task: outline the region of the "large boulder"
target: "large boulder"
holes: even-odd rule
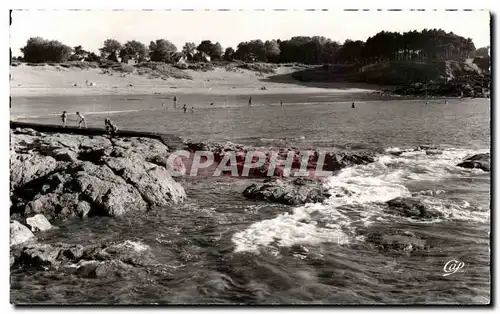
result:
[[[10,245],[12,246],[20,244],[34,239],[34,235],[28,228],[17,221],[11,219],[10,224]]]
[[[459,167],[468,168],[472,169],[473,168],[477,168],[487,172],[491,171],[490,170],[490,153],[484,153],[480,154],[477,154],[466,158],[460,163],[456,165]]]
[[[290,205],[300,205],[300,204],[321,202],[328,198],[330,194],[319,181],[318,181],[299,178],[292,181],[279,179],[273,179],[267,180],[263,183],[252,184],[244,190],[243,195],[247,198],[252,199],[263,200]]]
[[[131,159],[119,158],[113,158],[106,162],[107,166],[127,182],[136,188],[141,195],[144,201],[150,206],[164,206],[168,204],[182,202],[186,197],[185,191],[181,185],[174,180],[166,169],[155,164],[144,161],[140,161]]]
[[[26,224],[32,228],[30,229],[34,232],[39,231],[45,231],[49,230],[53,227],[52,226],[45,216],[41,214],[37,214],[32,217],[30,217],[26,218]]]
[[[386,202],[387,206],[386,211],[392,214],[405,217],[417,219],[425,219],[442,218],[444,215],[440,212],[434,209],[419,198],[409,198],[400,197],[393,199]]]

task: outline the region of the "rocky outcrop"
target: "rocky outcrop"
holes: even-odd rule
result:
[[[308,203],[312,203],[321,202],[328,198],[330,194],[323,186],[321,182],[300,178],[293,180],[287,180],[277,179],[273,178],[262,183],[252,184],[244,190],[243,194],[246,198],[251,199],[263,200],[280,203],[288,205],[298,205]]]
[[[76,244],[55,243],[49,244],[31,243],[15,250],[11,258],[11,267],[43,268],[44,269],[55,267],[74,273],[82,277],[88,277],[93,278],[110,276],[118,273],[124,274],[136,271],[142,267],[154,266],[159,265],[152,253],[150,247],[140,242],[128,241],[85,246]]]
[[[156,139],[142,138],[124,138],[100,136],[89,136],[65,134],[46,134],[22,129],[11,132],[11,213],[22,218],[43,214],[49,221],[88,216],[93,214],[98,215],[120,216],[129,211],[144,211],[152,207],[161,207],[181,202],[187,197],[181,185],[175,181],[165,167],[147,161],[169,155],[169,148]]]
[[[475,168],[488,172],[490,171],[490,153],[485,153],[481,154],[478,154],[468,157],[462,162],[456,165],[459,167],[467,168],[472,169],[472,168],[477,169]]]
[[[251,160],[247,158],[249,152],[255,152],[262,153],[265,157],[262,165],[257,167],[248,169],[248,176],[253,177],[263,177],[274,176],[278,177],[289,176],[294,176],[303,167],[308,174],[300,176],[311,178],[315,178],[320,176],[319,171],[338,171],[344,168],[362,164],[370,163],[374,161],[374,155],[368,152],[358,153],[336,152],[324,152],[322,161],[320,152],[306,151],[302,151],[294,148],[288,149],[258,149],[237,144],[231,142],[221,143],[210,143],[203,142],[199,143],[187,143],[187,149],[192,152],[213,152],[214,164],[211,168],[204,170],[204,174],[208,175],[212,175],[220,163],[232,162],[228,155],[234,155],[235,162],[239,177],[243,174],[245,164],[255,163],[259,160],[258,156],[254,155]],[[189,172],[192,163],[192,159],[187,161],[186,171]],[[290,167],[285,167],[286,160],[290,160]],[[223,171],[222,174],[232,175],[231,171]],[[273,164],[273,158],[277,161],[276,167]],[[285,170],[289,168],[289,173]]]
[[[20,244],[26,242],[30,240],[34,240],[34,235],[28,228],[17,221],[11,219],[10,224],[10,245],[12,246]]]
[[[386,211],[389,213],[400,216],[417,219],[425,219],[442,218],[443,214],[424,202],[418,198],[405,198],[400,197],[387,201],[386,203],[388,207]]]

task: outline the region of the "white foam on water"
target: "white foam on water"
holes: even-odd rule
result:
[[[275,250],[277,246],[288,247],[301,244],[315,245],[325,242],[343,244],[363,240],[355,232],[358,226],[368,226],[374,222],[387,221],[390,217],[384,211],[383,203],[398,197],[413,197],[405,184],[410,182],[426,180],[436,180],[456,176],[468,176],[482,170],[460,168],[455,166],[468,155],[480,152],[457,149],[445,149],[439,154],[427,154],[424,150],[420,151],[404,153],[399,156],[389,155],[379,155],[373,163],[343,169],[337,175],[327,178],[324,183],[332,196],[322,203],[309,204],[295,208],[291,214],[285,213],[279,215],[275,218],[254,223],[245,230],[233,235],[232,240],[236,247],[235,252],[248,251],[258,253],[261,248]],[[445,218],[486,222],[489,218],[489,212],[471,212],[466,205],[428,197],[433,202],[430,206],[444,214]],[[401,148],[390,148],[389,151],[401,151]],[[435,191],[436,195],[445,191]],[[439,220],[427,221],[433,223]],[[420,196],[425,197],[425,192]]]

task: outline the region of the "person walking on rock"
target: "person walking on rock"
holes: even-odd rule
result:
[[[76,112],[76,114],[80,119],[78,125],[79,128],[81,128],[82,123],[86,129],[87,128],[87,124],[84,116],[78,112]]]

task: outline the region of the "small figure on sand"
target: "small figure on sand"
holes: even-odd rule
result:
[[[117,133],[118,129],[118,127],[117,126],[112,124],[111,120],[108,118],[106,118],[105,121],[105,129],[107,134],[113,135]]]
[[[214,104],[213,101],[210,105],[211,106],[215,105]]]
[[[252,97],[249,97],[248,104],[250,107],[252,104]]]
[[[173,102],[174,108],[175,110],[177,103],[177,97],[175,96],[173,98]]]
[[[191,107],[190,112],[194,113],[194,107]]]
[[[185,114],[187,111],[187,107],[185,103],[183,106],[183,110]]]
[[[87,128],[87,124],[85,118],[81,113],[77,112],[76,111],[76,115],[80,118],[78,125],[79,128],[81,128],[82,123],[86,129]]]
[[[62,124],[63,122],[63,127],[66,127],[67,121],[67,113],[66,111],[62,111],[64,112],[61,114]]]
[[[352,102],[352,104],[351,108],[355,108],[355,102]]]

